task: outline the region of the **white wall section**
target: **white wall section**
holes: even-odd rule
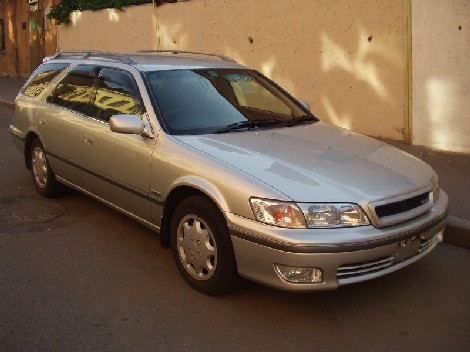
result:
[[[470,153],[470,0],[412,0],[412,60],[413,86],[412,143],[449,151]]]

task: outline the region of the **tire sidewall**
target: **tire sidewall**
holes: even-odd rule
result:
[[[171,246],[175,262],[181,275],[191,286],[204,293],[211,295],[219,295],[232,290],[238,285],[238,274],[232,245],[225,219],[218,208],[210,201],[206,197],[200,196],[192,196],[182,201],[176,208],[171,220],[170,230],[171,236]],[[178,249],[177,236],[178,227],[182,219],[189,214],[195,215],[201,219],[210,230],[213,236],[216,248],[216,260],[217,264],[214,272],[210,278],[206,280],[197,280],[190,275],[182,263]]]
[[[58,184],[56,180],[55,181],[55,176],[50,166],[47,155],[41,142],[36,138],[31,144],[29,150],[29,154],[31,169],[31,173],[32,179],[36,189],[42,196],[47,197],[55,197],[58,193]],[[38,148],[41,150],[44,155],[47,169],[46,172],[46,182],[43,188],[37,183],[36,178],[34,173],[33,158],[33,151]]]

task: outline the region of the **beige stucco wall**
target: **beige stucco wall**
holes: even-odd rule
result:
[[[433,147],[438,149],[470,153],[470,67],[469,63],[470,51],[470,0],[412,0],[413,68],[413,143]]]
[[[73,14],[73,25],[59,27],[59,50],[85,48],[107,50],[130,51],[141,49],[175,49],[214,52],[222,53],[259,70],[276,81],[298,98],[309,102],[314,112],[326,121],[366,134],[404,140],[407,126],[407,70],[405,1],[371,0],[339,0],[334,2],[325,0],[299,0],[295,1],[275,0],[239,0],[235,1],[213,0],[192,0],[158,7],[156,15],[151,6],[134,7],[123,12],[110,10]]]
[[[109,9],[98,11],[73,12],[71,16],[71,23],[67,25],[61,25],[58,29],[58,51],[68,50],[87,49],[124,52],[130,52],[147,49],[154,49],[157,47],[156,26],[156,18],[153,6],[151,5],[133,6],[121,11],[113,9]]]

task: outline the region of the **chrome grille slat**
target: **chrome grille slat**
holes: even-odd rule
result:
[[[394,261],[394,257],[387,257],[383,258],[379,258],[379,260],[372,262],[358,263],[354,265],[348,265],[342,266],[338,268],[337,275],[338,279],[347,278],[357,276],[361,276],[370,273],[376,272],[387,268],[393,265]],[[353,268],[355,269],[348,269]]]
[[[425,242],[423,242],[420,246],[419,253],[423,252],[424,251],[431,246],[432,246],[435,241],[437,241],[437,238],[435,237],[430,239]]]
[[[365,263],[349,265],[345,265],[341,266],[341,270],[344,271],[352,271],[357,269],[379,265],[382,263],[386,263],[390,261],[390,257],[386,257],[381,260],[380,258],[371,262],[365,262]]]

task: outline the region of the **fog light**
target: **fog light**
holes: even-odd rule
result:
[[[281,279],[290,283],[319,283],[323,282],[323,274],[321,269],[318,268],[293,267],[276,264],[274,266],[277,273]]]
[[[444,230],[442,230],[437,234],[438,242],[438,243],[442,243],[444,240]]]

